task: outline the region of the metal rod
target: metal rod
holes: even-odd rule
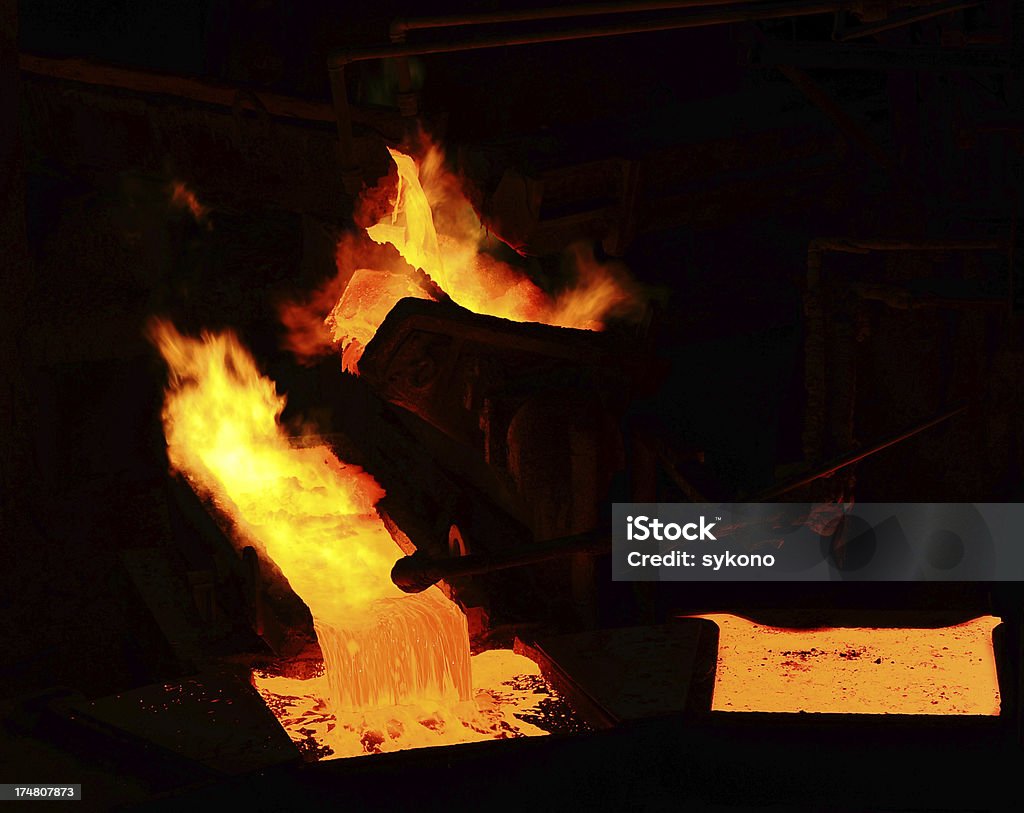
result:
[[[339,68],[330,72],[330,85],[339,141],[339,160],[343,184],[348,194],[354,197],[361,191],[362,185],[361,173],[355,156],[351,109],[349,103],[343,68]]]
[[[233,107],[243,92],[250,92],[271,115],[320,122],[332,122],[334,118],[329,104],[301,99],[262,90],[250,91],[242,87],[209,80],[121,67],[79,59],[52,58],[23,53],[17,57],[21,73],[96,86],[117,88],[150,95],[165,95],[227,108]]]
[[[940,424],[966,411],[967,405],[961,405],[934,418],[875,444],[865,449],[849,453],[828,463],[811,473],[788,482],[777,485],[750,498],[748,502],[769,502],[777,497],[835,473],[840,470],[863,460]]]
[[[792,65],[778,65],[779,71],[835,124],[838,130],[851,145],[858,146],[882,167],[891,173],[896,169],[891,158],[863,126],[859,123],[816,82],[804,70]],[[913,186],[905,176],[896,170],[898,178],[905,186]],[[763,44],[768,40],[762,32],[756,30],[757,40]]]
[[[954,0],[940,5],[895,15],[884,20],[860,25],[843,31],[836,39],[841,42],[845,42],[855,39],[880,33],[957,11],[975,7],[982,4],[983,0],[971,0],[967,2],[960,0]]]
[[[591,532],[539,544],[523,550],[497,554],[473,554],[462,557],[434,559],[420,553],[398,559],[392,568],[391,577],[394,584],[406,593],[418,593],[445,579],[486,573],[580,555],[599,555],[611,552],[611,540],[606,536]],[[841,470],[936,426],[966,411],[968,405],[964,404],[865,449],[850,453],[809,474],[766,490],[746,501],[751,503],[768,502],[784,494]],[[749,526],[743,522],[723,527],[724,532]]]
[[[965,72],[1004,73],[1013,69],[1012,54],[1008,49],[997,46],[979,46],[960,48],[924,45],[888,46],[865,43],[841,43],[793,42],[774,40],[761,45],[752,51],[752,66],[774,67],[781,65],[838,70],[937,72]]]
[[[867,253],[873,251],[936,251],[940,252],[951,251],[999,251],[1008,249],[1008,240],[980,239],[955,239],[937,240],[933,239],[911,240],[892,238],[863,239],[859,238],[816,238],[809,244],[809,252],[828,252]]]
[[[25,80],[70,82],[102,89],[119,89],[146,96],[162,96],[228,109],[235,108],[239,103],[251,104],[275,117],[315,123],[338,123],[337,108],[327,101],[315,101],[293,97],[260,89],[256,90],[242,86],[181,75],[126,68],[82,59],[54,58],[22,53],[18,57],[19,68]],[[395,114],[376,108],[350,106],[349,113],[352,122],[380,130],[398,129]]]
[[[630,12],[639,13],[734,4],[736,0],[662,0],[658,2],[637,2],[595,3],[526,10],[488,12],[484,13],[399,19],[392,22],[390,30],[392,38],[400,37],[411,31],[493,24],[533,22],[555,19],[566,19],[576,17],[610,15]]]
[[[531,45],[691,28],[856,10],[860,8],[859,0],[841,0],[779,3],[757,2],[723,5],[717,10],[628,23],[586,25],[555,31],[484,36],[476,39],[457,38],[429,43],[411,44],[404,42],[406,31],[413,27],[428,28],[547,19],[636,11],[647,6],[648,10],[720,6],[720,0],[682,5],[654,3],[621,8],[621,4],[597,4],[531,12],[506,12],[445,18],[431,18],[394,24],[391,29],[392,45],[348,49],[333,53],[328,60],[328,69],[333,74],[341,74],[345,65],[359,61],[467,51],[521,45]],[[353,189],[358,185],[355,175],[358,167],[352,146],[351,117],[343,82],[339,83],[333,78],[332,88],[339,132],[341,165],[346,176],[346,187]],[[402,96],[408,113],[412,114],[415,103],[411,91]],[[899,0],[898,5],[915,5],[918,0]]]
[[[511,46],[540,44],[682,29],[788,17],[832,13],[848,6],[847,0],[824,0],[824,2],[752,3],[727,6],[717,11],[691,14],[641,22],[591,25],[555,31],[485,36],[477,39],[461,38],[416,44],[402,43],[373,47],[349,49],[334,53],[328,60],[328,68],[333,71],[347,64],[360,61],[408,56],[458,52]]]
[[[420,593],[442,579],[486,573],[584,554],[601,554],[609,552],[611,548],[610,540],[606,536],[593,533],[585,533],[534,545],[527,549],[495,554],[471,554],[467,556],[439,559],[433,559],[419,552],[395,561],[391,574],[392,582],[406,593]]]
[[[554,31],[484,36],[476,39],[459,38],[418,44],[405,43],[403,32],[392,32],[392,39],[399,40],[389,45],[348,49],[336,52],[328,58],[328,69],[332,76],[331,85],[339,135],[339,155],[346,188],[352,195],[359,188],[358,163],[355,158],[349,105],[343,77],[345,65],[360,61],[468,51],[522,45],[531,45],[691,28],[775,18],[830,13],[846,8],[850,0],[832,0],[823,2],[755,3],[725,6],[719,11],[690,14],[640,22],[581,26]]]
[[[958,309],[981,308],[1006,309],[1008,305],[1007,298],[977,297],[949,297],[918,294],[900,286],[868,283],[853,283],[851,287],[852,292],[863,299],[881,302],[892,308],[904,310],[927,309]]]
[[[847,140],[859,146],[883,168],[890,168],[893,162],[888,155],[860,124],[851,116],[802,70],[793,66],[779,65],[780,72],[814,104],[829,117]]]
[[[391,38],[400,38],[410,31],[508,23],[538,22],[546,20],[631,13],[643,13],[735,4],[735,0],[657,0],[646,2],[623,2],[590,3],[523,10],[516,10],[398,19],[390,25]],[[929,0],[897,0],[889,4],[890,8],[923,6]],[[862,14],[865,4],[861,2],[851,2],[845,5],[855,14]],[[976,0],[969,5],[978,5],[982,0]],[[944,12],[932,11],[932,15]]]

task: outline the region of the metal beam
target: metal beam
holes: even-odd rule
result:
[[[926,71],[1005,72],[1012,68],[1009,52],[1001,47],[979,47],[958,49],[929,46],[890,47],[866,44],[823,44],[803,42],[789,43],[773,41],[758,45],[751,49],[750,65],[768,67],[786,66],[843,70],[912,71]]]
[[[871,22],[842,30],[836,37],[836,41],[843,42],[873,35],[947,14],[981,5],[983,0],[953,0],[939,5],[898,13],[876,22]]]
[[[750,498],[747,502],[771,502],[781,496],[833,474],[940,424],[966,411],[967,405],[960,405],[936,417],[860,450],[856,450],[824,464],[810,473],[772,487]]]
[[[542,44],[677,30],[764,20],[832,13],[843,8],[845,3],[835,0],[825,0],[818,2],[766,3],[750,3],[725,6],[718,10],[625,23],[593,24],[539,32],[508,33],[474,38],[463,37],[416,44],[405,43],[339,50],[328,59],[328,70],[338,70],[353,62],[409,56],[459,52],[505,47]]]
[[[409,32],[419,30],[433,30],[447,28],[529,22],[631,13],[632,14],[700,7],[708,7],[735,4],[736,0],[657,0],[653,2],[621,2],[566,5],[526,10],[507,10],[469,14],[399,19],[391,23],[390,34],[394,41],[399,41]]]

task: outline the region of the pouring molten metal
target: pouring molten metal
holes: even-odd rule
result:
[[[151,335],[170,368],[163,415],[170,462],[201,493],[212,499],[236,523],[239,536],[275,562],[310,609],[324,659],[325,674],[317,687],[322,715],[334,715],[322,742],[336,756],[506,736],[544,733],[494,702],[494,694],[474,696],[467,622],[461,610],[436,587],[414,597],[401,592],[389,579],[390,567],[401,552],[373,510],[384,491],[368,473],[339,461],[328,447],[292,448],[279,422],[285,402],[232,333],[206,334],[197,339],[181,335],[171,324],[157,321]],[[508,652],[488,656],[494,687],[523,674],[539,674],[535,663]],[[288,685],[285,694],[308,693],[310,688]]]

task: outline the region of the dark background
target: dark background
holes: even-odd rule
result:
[[[833,15],[425,57],[414,68],[425,117],[498,220],[504,213],[493,193],[505,173],[546,182],[532,257],[520,260],[536,276],[559,266],[559,249],[581,238],[624,260],[638,280],[658,291],[648,336],[670,373],[656,396],[636,399],[631,416],[653,422],[671,448],[705,453],[693,476],[713,499],[743,499],[794,474],[969,402],[968,413],[867,460],[841,485],[863,501],[1005,501],[1022,495],[1020,314],[1013,304],[1021,158],[1021,84],[1016,3],[995,1],[849,43],[835,43]],[[384,43],[394,17],[509,7],[507,3],[335,4],[237,0],[190,3],[37,1],[4,8],[3,141],[3,537],[2,694],[16,698],[61,685],[95,698],[182,673],[121,561],[124,549],[175,544],[174,507],[169,508],[160,413],[164,371],[143,333],[151,314],[171,314],[182,329],[233,327],[291,400],[292,413],[323,411],[311,374],[281,349],[276,304],[332,275],[334,238],[351,223],[353,203],[339,181],[334,123],[264,115],[244,100],[234,111],[173,96],[71,81],[14,64],[14,53],[163,73],[325,104],[330,100],[326,59],[334,47]],[[1002,241],[998,251],[828,253],[823,260],[830,286],[861,279],[947,300],[945,306],[903,310],[840,296],[827,321],[861,336],[827,359],[824,441],[808,450],[804,295],[810,242],[821,237]],[[399,127],[393,73],[379,63],[359,63],[346,74],[353,104],[380,111],[384,129]],[[168,204],[168,184],[184,179],[211,210],[209,229]],[[930,608],[962,599],[967,613],[989,600],[983,585],[908,598]],[[355,126],[370,183],[385,140],[366,122]],[[607,161],[635,167],[638,189],[627,202]],[[857,603],[887,605],[896,598],[860,584]],[[740,592],[718,596],[719,603],[742,611],[747,599]],[[811,597],[807,601],[847,601],[854,587]],[[235,628],[221,638],[229,649],[247,634]],[[848,48],[866,46],[851,64]]]

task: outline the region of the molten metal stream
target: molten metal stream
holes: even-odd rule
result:
[[[171,371],[163,414],[170,461],[201,492],[209,496],[236,523],[239,541],[253,544],[276,563],[312,613],[324,658],[325,676],[315,690],[340,729],[329,749],[338,756],[397,748],[541,732],[525,723],[517,729],[511,716],[475,702],[466,617],[437,587],[415,596],[404,595],[389,579],[390,565],[401,552],[373,510],[383,491],[368,473],[340,462],[326,446],[293,449],[278,421],[285,402],[268,378],[261,376],[251,356],[230,333],[188,338],[166,322],[155,322],[151,333]],[[506,652],[503,662],[507,681],[536,669],[529,660]]]
[[[155,322],[151,333],[171,371],[163,414],[171,464],[236,522],[238,536],[275,562],[312,613],[326,671],[318,687],[287,687],[287,695],[312,697],[311,714],[334,715],[323,735],[338,730],[327,749],[336,755],[539,731],[498,707],[499,691],[474,696],[466,618],[436,587],[412,597],[399,591],[389,579],[391,565],[400,552],[373,509],[384,492],[368,473],[339,461],[327,447],[292,448],[278,422],[285,402],[232,333],[186,338],[167,322]],[[428,142],[421,162],[392,149],[398,181],[382,213],[362,238],[350,235],[339,243],[339,279],[344,277],[344,293],[337,296],[338,279],[309,305],[286,307],[281,314],[299,356],[332,349],[342,353],[343,368],[357,375],[361,352],[396,302],[406,296],[431,297],[439,287],[465,308],[510,319],[600,329],[605,316],[633,302],[625,276],[611,265],[579,261],[575,288],[549,297],[520,272],[480,251],[485,230],[454,176],[444,168],[441,150]],[[533,662],[510,653],[488,655],[489,676],[483,683],[499,686],[518,675],[537,675]],[[193,193],[180,183],[173,189],[173,203],[188,207],[198,219],[206,214]],[[262,677],[261,689],[270,698],[281,684]],[[362,220],[377,203],[372,193],[363,202]],[[280,709],[291,707],[278,695]]]

